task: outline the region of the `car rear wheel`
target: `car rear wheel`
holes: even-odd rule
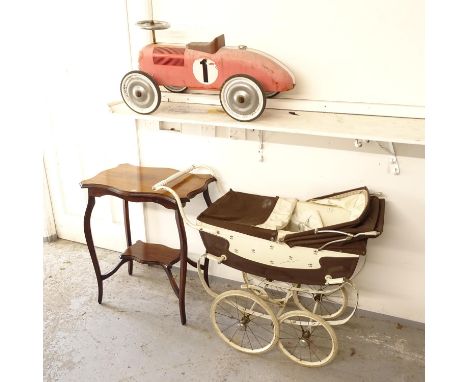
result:
[[[129,108],[140,114],[149,114],[155,111],[159,107],[161,100],[161,95],[159,87],[154,79],[145,73],[140,71],[131,71],[125,75],[122,79],[120,87],[122,98]]]
[[[239,75],[228,78],[223,85],[221,89],[220,98],[221,104],[226,113],[233,118],[239,121],[251,121],[259,117],[264,111],[266,104],[266,97],[259,83],[253,78],[249,76],[243,76]]]

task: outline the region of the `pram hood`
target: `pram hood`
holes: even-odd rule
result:
[[[375,196],[370,195],[366,186],[354,189],[326,195],[314,198],[302,203],[319,206],[318,210],[322,209],[340,208],[344,211],[351,202],[352,206],[348,209],[346,217],[341,211],[341,221],[335,224],[329,224],[334,221],[330,219],[323,219],[325,224],[319,228],[305,230],[301,232],[283,232],[282,239],[289,247],[300,246],[314,248],[319,248],[323,245],[335,240],[343,239],[343,234],[331,232],[319,232],[323,230],[331,230],[354,234],[375,231],[377,236],[383,232],[385,201]],[[282,198],[257,195],[234,191],[231,189],[197,217],[199,221],[212,225],[264,239],[276,241],[278,237],[278,229],[267,229],[265,224]],[[366,253],[367,236],[363,236],[329,245],[327,249],[363,255]],[[359,203],[359,209],[353,208]]]
[[[208,224],[268,240],[276,240],[278,234],[277,230],[256,227],[265,222],[271,214],[279,198],[275,197],[263,196],[234,191],[231,189],[224,195],[218,199],[210,206],[198,216],[198,220]]]

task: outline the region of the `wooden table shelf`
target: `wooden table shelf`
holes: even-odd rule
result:
[[[121,255],[121,259],[135,260],[136,261],[143,264],[150,264],[171,266],[180,260],[180,250],[168,247],[161,244],[146,243],[138,240],[136,243],[127,248],[127,250]]]

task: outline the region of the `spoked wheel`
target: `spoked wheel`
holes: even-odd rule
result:
[[[161,95],[160,90],[155,81],[150,76],[143,72],[139,71],[131,71],[124,76],[121,82],[120,88],[122,97],[127,106],[134,111],[140,114],[149,114],[155,111],[159,107],[161,100]]]
[[[271,285],[266,278],[244,272],[242,272],[243,278],[245,283],[251,292],[257,295],[263,299],[270,302],[275,303],[280,303],[286,302],[287,292],[290,288],[291,284],[280,282],[275,282],[275,285]]]
[[[309,367],[318,367],[323,366],[329,363],[335,358],[338,348],[338,344],[336,335],[333,329],[327,322],[317,315],[308,312],[300,311],[291,311],[284,314],[279,318],[280,328],[280,337],[278,345],[282,352],[293,361],[301,365]]]
[[[230,290],[219,295],[213,302],[210,313],[210,317],[216,332],[224,341],[237,350],[247,353],[254,354],[259,354],[267,351],[278,342],[279,334],[279,327],[278,320],[269,306],[258,297],[246,291]]]
[[[318,315],[326,320],[334,319],[341,315],[346,309],[348,302],[348,295],[344,286],[340,287],[332,286],[314,286],[302,285],[303,291],[293,291],[293,299],[295,303],[299,308]],[[319,291],[316,293],[312,292],[312,290]]]
[[[183,86],[177,87],[179,86],[174,86],[164,85],[165,88],[171,92],[176,93],[182,93],[186,91],[187,89],[187,87]]]
[[[249,76],[239,76],[235,75],[226,80],[221,89],[220,98],[221,104],[226,113],[238,121],[251,121],[259,117],[264,111],[266,104],[266,98],[259,83],[253,78]]]

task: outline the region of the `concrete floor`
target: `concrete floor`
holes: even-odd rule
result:
[[[312,369],[299,366],[286,358],[277,347],[265,354],[253,356],[236,351],[223,342],[215,333],[208,316],[212,299],[203,289],[195,272],[188,272],[186,304],[188,322],[184,328],[180,324],[177,300],[162,269],[135,263],[133,276],[128,275],[125,266],[104,283],[103,305],[97,304],[97,286],[91,261],[85,245],[64,240],[44,244],[44,381],[51,381],[246,381],[360,381],[423,381],[425,364],[424,351],[424,327],[382,316],[359,312],[345,325],[335,328],[339,343],[339,353],[332,363],[322,368]],[[96,249],[103,271],[111,270],[118,261],[118,253],[108,250]],[[218,279],[226,290],[236,287],[232,283]]]

